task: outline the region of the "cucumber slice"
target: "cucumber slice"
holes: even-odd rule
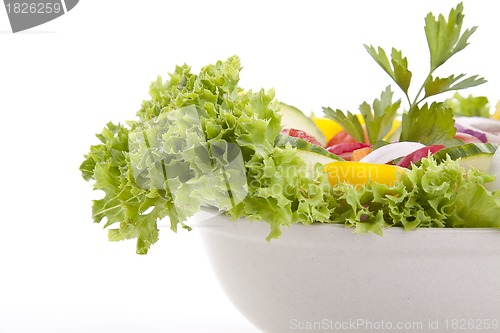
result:
[[[329,163],[339,161],[343,161],[344,159],[336,155],[331,153],[327,150],[319,146],[310,143],[304,140],[299,138],[286,135],[279,134],[275,140],[275,146],[280,147],[284,147],[288,144],[297,149],[297,153],[305,162],[307,167],[307,171],[311,176],[314,170],[314,166],[318,163],[325,165]]]
[[[463,167],[467,169],[473,167],[484,172],[488,172],[492,158],[499,145],[494,143],[470,143],[459,146],[456,146],[445,148],[432,155],[438,162],[446,160],[448,155],[452,160],[458,160]]]
[[[490,174],[495,176],[495,180],[491,183],[487,183],[485,187],[489,190],[492,191],[496,191],[500,190],[500,151],[498,148],[497,151],[493,155],[488,172]]]
[[[280,109],[279,111],[282,116],[281,123],[284,128],[288,129],[292,128],[296,129],[301,130],[314,137],[320,143],[324,146],[326,145],[326,139],[322,132],[316,125],[313,120],[298,109],[290,105],[280,102]]]
[[[304,156],[310,156],[312,160],[316,160],[321,163],[328,163],[334,161],[343,161],[344,159],[337,155],[331,153],[326,149],[314,144],[309,143],[305,140],[299,138],[281,134],[279,134],[275,140],[275,146],[280,147],[284,147],[288,144],[297,149]]]

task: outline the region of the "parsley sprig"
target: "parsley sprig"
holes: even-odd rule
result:
[[[404,93],[409,105],[408,111],[403,113],[400,141],[417,141],[428,145],[433,144],[439,144],[452,145],[458,143],[453,138],[456,132],[454,125],[453,112],[442,102],[421,105],[427,98],[450,91],[456,91],[477,86],[486,82],[484,78],[477,75],[455,74],[444,77],[435,76],[435,71],[453,56],[465,48],[471,35],[477,30],[476,26],[465,30],[462,34],[463,15],[463,3],[459,3],[456,7],[451,10],[447,19],[441,14],[437,18],[430,12],[425,19],[425,31],[430,57],[430,64],[429,71],[423,83],[415,96],[411,97],[409,91],[412,81],[412,73],[408,67],[408,61],[401,51],[392,48],[390,58],[383,48],[370,45],[364,45],[367,51]],[[376,99],[373,104],[373,113],[368,103],[362,103],[359,109],[364,120],[370,143],[374,144],[383,139],[392,126],[392,122],[398,114],[401,101],[392,102],[392,91],[389,86],[382,93],[380,99]],[[340,110],[334,110],[330,108],[323,108],[326,117],[338,122],[355,140],[364,141],[364,134],[360,120],[353,114],[349,112],[345,114]]]

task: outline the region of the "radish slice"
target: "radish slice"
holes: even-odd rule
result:
[[[288,131],[288,135],[290,136],[299,138],[308,142],[312,144],[322,147],[322,145],[316,138],[309,134],[304,131],[292,128],[291,127]],[[283,131],[282,129],[282,134],[284,134]]]
[[[352,160],[353,151],[363,148],[370,147],[370,145],[368,144],[356,142],[352,142],[350,143],[342,143],[336,144],[327,148],[328,151],[335,155],[339,156],[348,161]]]
[[[457,127],[472,131],[467,134],[476,133],[472,135],[482,134],[486,135],[487,142],[500,143],[500,121],[489,118],[479,117],[455,117],[455,123]]]
[[[497,148],[496,152],[493,155],[488,171],[488,173],[495,176],[496,177],[495,181],[486,184],[486,188],[491,191],[495,191],[500,190],[500,149]]]
[[[370,145],[364,143],[354,142],[352,143],[341,143],[328,147],[327,150],[332,153],[337,155],[348,152],[351,153],[355,150],[367,147],[370,147]]]
[[[406,168],[410,168],[412,164],[414,164],[425,158],[430,154],[433,154],[440,150],[447,148],[443,145],[430,145],[432,146],[427,146],[423,148],[418,149],[410,154],[402,158],[396,165],[402,167]]]
[[[397,142],[395,143],[388,144],[375,150],[360,160],[360,162],[372,163],[385,164],[398,158],[404,156],[408,155],[417,150],[426,146],[422,144],[415,142]]]

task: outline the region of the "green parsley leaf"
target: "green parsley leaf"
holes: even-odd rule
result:
[[[412,72],[408,68],[408,63],[407,58],[402,56],[402,52],[392,48],[391,59],[391,63],[382,47],[378,47],[378,52],[373,46],[363,45],[368,52],[373,58],[386,72],[396,83],[403,91],[406,94],[408,94],[408,89],[410,85],[412,76]]]
[[[422,107],[414,107],[407,113],[402,116],[402,129],[400,141],[406,141],[419,142],[425,145],[441,144],[446,146],[455,145],[459,143],[454,137],[456,133],[456,129],[454,125],[453,113],[451,109],[447,108],[441,103],[433,103],[429,106],[426,102]]]
[[[375,99],[373,103],[373,112],[369,104],[365,101],[359,108],[364,119],[367,132],[370,143],[374,144],[385,137],[391,129],[393,122],[401,103],[401,99],[393,103],[392,101],[393,93],[389,85],[381,94],[380,99]]]
[[[428,80],[424,83],[425,91],[425,98],[445,92],[454,90],[458,90],[465,89],[479,85],[487,82],[485,79],[476,75],[466,78],[462,80],[465,74],[461,74],[456,76],[452,75],[446,78],[438,78],[440,77],[433,78],[431,74]]]
[[[365,142],[364,135],[364,131],[362,126],[357,116],[349,111],[346,114],[342,111],[338,109],[334,110],[329,107],[323,107],[323,110],[326,117],[333,120],[339,124],[344,130],[358,142]]]
[[[476,31],[477,27],[475,27],[468,29],[461,35],[461,30],[464,16],[463,13],[463,3],[459,3],[457,7],[451,10],[447,21],[443,15],[439,15],[438,19],[431,13],[428,14],[425,20],[425,31],[430,52],[431,73],[448,60],[452,56],[465,48],[468,44],[469,37]]]

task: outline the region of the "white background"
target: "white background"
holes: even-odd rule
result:
[[[107,121],[122,122],[133,117],[147,95],[149,84],[160,74],[167,77],[177,64],[188,63],[197,71],[200,67],[235,54],[241,57],[243,65],[241,84],[248,89],[275,88],[277,98],[309,112],[321,113],[321,105],[355,111],[363,100],[373,100],[390,81],[365,51],[362,43],[399,48],[408,59],[416,81],[421,82],[429,63],[423,28],[425,15],[430,11],[448,13],[456,1],[265,1],[110,1],[82,0],[72,11],[56,20],[22,33],[12,34],[4,8],[0,6],[0,194],[0,333],[27,332],[187,332],[254,333],[258,331],[240,315],[223,293],[210,269],[197,231],[174,234],[165,227],[161,228],[161,238],[146,257],[136,255],[134,242],[108,243],[106,230],[91,221],[91,185],[81,179],[78,167],[90,145],[97,142],[94,136]],[[442,68],[441,75],[465,73],[485,76],[490,82],[467,93],[487,96],[494,105],[500,98],[500,67],[498,63],[499,5],[496,1],[465,0],[465,27],[480,26],[468,48]]]

